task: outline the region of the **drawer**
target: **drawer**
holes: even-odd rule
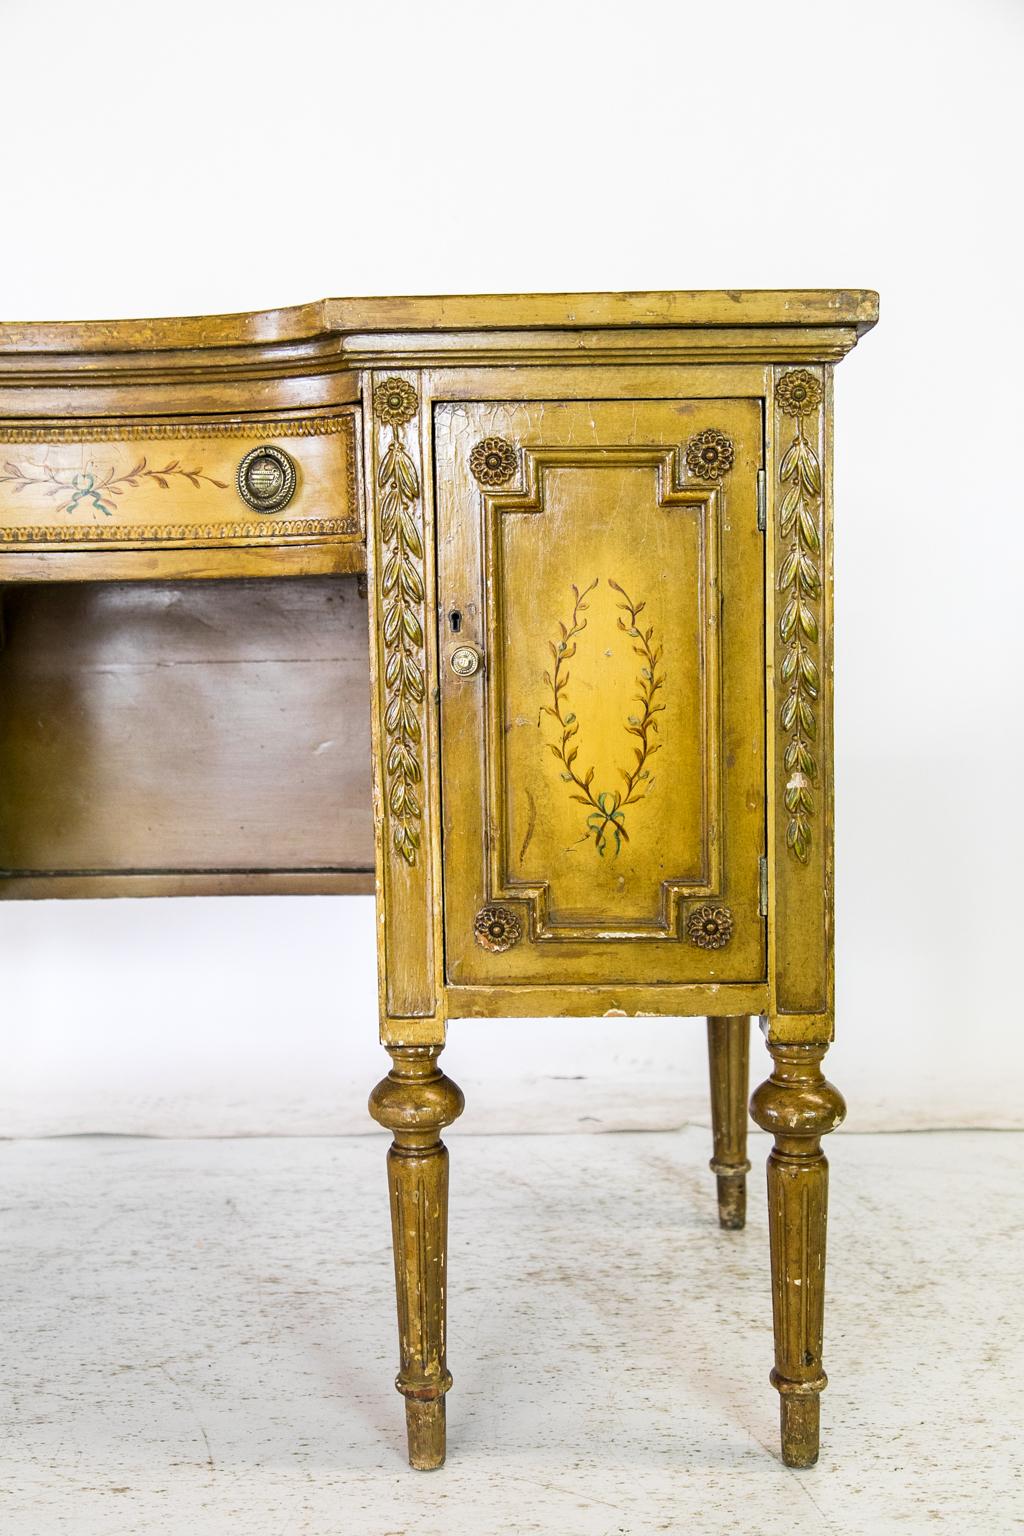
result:
[[[358,467],[358,408],[306,417],[163,422],[138,420],[56,427],[26,423],[0,423],[0,547],[176,547],[361,541],[363,535]]]

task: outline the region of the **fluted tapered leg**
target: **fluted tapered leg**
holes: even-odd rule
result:
[[[387,1077],[373,1090],[369,1104],[371,1116],[394,1134],[388,1161],[401,1361],[396,1386],[405,1398],[410,1465],[421,1470],[441,1467],[445,1458],[445,1394],[453,1383],[446,1363],[446,1261],[448,1189],[448,1155],[439,1133],[460,1115],[465,1104],[461,1091],[436,1065],[441,1046],[389,1047],[393,1065]]]
[[[709,1166],[716,1176],[720,1225],[727,1229],[740,1229],[745,1225],[746,1205],[746,1175],[750,1167],[747,1157],[747,1133],[750,1018],[745,1017],[708,1017],[707,1022],[713,1143],[713,1155]]]
[[[820,1393],[828,1383],[822,1365],[828,1165],[820,1144],[822,1136],[840,1124],[846,1114],[843,1098],[820,1072],[825,1047],[818,1045],[769,1045],[775,1066],[770,1078],[753,1093],[750,1112],[756,1123],[775,1137],[767,1168],[776,1365],[770,1379],[780,1394],[782,1456],[787,1466],[810,1467],[818,1460]]]

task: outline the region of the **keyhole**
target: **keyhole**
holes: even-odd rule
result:
[[[462,626],[462,613],[458,610],[452,610],[449,615],[450,626],[453,633],[459,633]]]

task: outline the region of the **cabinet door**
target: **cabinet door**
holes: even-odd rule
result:
[[[757,473],[762,461],[762,412],[756,400],[641,400],[446,404],[435,407],[446,970],[449,984],[752,982],[765,977],[765,923],[760,911],[759,861],[765,852],[764,638],[763,537],[757,528]]]

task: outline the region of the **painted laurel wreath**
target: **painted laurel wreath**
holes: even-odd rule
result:
[[[552,704],[541,707],[558,725],[558,738],[547,746],[563,766],[560,777],[570,788],[570,799],[587,807],[585,838],[593,838],[597,853],[602,857],[610,850],[614,858],[629,837],[625,822],[625,810],[648,796],[655,782],[649,769],[650,760],[663,744],[652,739],[660,732],[656,717],[666,707],[657,700],[666,680],[658,670],[664,651],[655,641],[653,625],[641,628],[639,618],[646,605],[644,601],[634,602],[617,582],[608,577],[607,585],[623,599],[615,605],[626,616],[617,618],[617,628],[633,640],[633,652],[640,660],[635,697],[639,711],[628,715],[624,730],[635,739],[633,766],[617,769],[625,788],[594,790],[595,768],[578,769],[576,764],[580,748],[580,724],[568,701],[569,663],[576,654],[578,636],[587,628],[588,597],[600,584],[597,578],[581,591],[574,582],[571,586],[574,602],[568,623],[559,622],[560,639],[548,643],[554,666],[542,676],[551,693]]]

